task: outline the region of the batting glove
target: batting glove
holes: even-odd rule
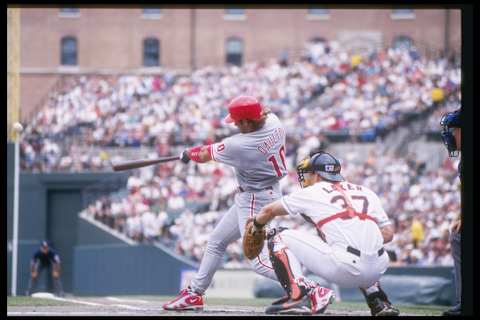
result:
[[[180,159],[183,163],[188,164],[191,159],[190,158],[188,155],[188,150],[184,150],[180,155]]]

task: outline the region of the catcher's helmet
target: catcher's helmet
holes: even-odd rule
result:
[[[251,96],[238,96],[231,101],[228,105],[229,113],[224,120],[226,123],[230,123],[241,120],[245,119],[254,120],[260,120],[262,116],[262,106],[259,101],[255,98]]]
[[[440,121],[440,125],[442,126],[441,136],[443,141],[447,148],[450,157],[458,156],[458,152],[456,143],[455,138],[453,135],[453,128],[461,128],[461,109],[455,110],[457,111],[447,113],[443,115]]]
[[[323,151],[319,151],[314,153],[308,158],[302,160],[297,167],[298,180],[302,186],[305,186],[304,182],[305,180],[304,173],[309,172],[313,172],[318,174],[324,179],[328,181],[335,182],[340,182],[345,180],[341,174],[341,166],[339,161],[329,153]]]

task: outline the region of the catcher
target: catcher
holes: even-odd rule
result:
[[[272,314],[287,313],[323,313],[334,298],[333,291],[320,286],[303,275],[302,265],[315,274],[329,281],[345,287],[360,287],[373,316],[399,315],[399,311],[393,307],[379,284],[379,278],[388,269],[389,259],[382,245],[393,239],[393,227],[381,205],[380,200],[376,194],[368,188],[345,181],[340,173],[341,169],[339,161],[328,153],[320,151],[301,161],[297,168],[298,177],[302,189],[263,207],[259,214],[247,222],[244,240],[244,249],[246,257],[253,257],[263,248],[264,226],[276,217],[284,215],[301,216],[316,229],[317,236],[300,231],[287,229],[271,230],[267,236],[270,259],[278,279],[287,293],[283,303],[275,303],[266,308],[266,313]]]
[[[30,266],[30,270],[31,276],[26,294],[27,296],[31,295],[32,291],[36,285],[39,275],[44,268],[51,269],[51,273],[55,287],[55,291],[58,296],[64,296],[64,294],[60,278],[60,258],[58,254],[52,249],[48,245],[47,241],[42,241],[40,249],[36,251],[31,261]]]

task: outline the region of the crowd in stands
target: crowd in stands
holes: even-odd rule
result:
[[[89,214],[138,241],[147,242],[160,241],[177,252],[199,262],[201,258],[209,236],[216,224],[232,203],[236,188],[232,172],[228,167],[212,162],[202,165],[164,164],[154,169],[144,169],[130,176],[127,185],[127,195],[122,197],[118,196],[104,197],[93,203],[86,209]],[[446,156],[443,165],[439,168],[428,171],[424,163],[418,162],[413,154],[402,157],[380,153],[373,148],[367,159],[363,159],[353,152],[337,156],[341,162],[344,176],[351,182],[364,185],[375,191],[381,198],[384,208],[395,225],[396,232],[394,241],[386,247],[394,264],[447,265],[452,264],[448,241],[448,226],[460,209],[459,185],[456,168],[457,164]],[[228,247],[225,267],[247,266],[247,262],[242,258],[241,244],[239,240]],[[316,232],[300,218],[285,217],[274,221],[275,224],[297,229],[301,228],[312,232]],[[289,193],[299,188],[295,171],[292,169],[281,182],[283,194]],[[287,157],[287,162],[290,168],[295,168],[291,157]]]
[[[363,63],[359,63],[354,72],[350,73],[343,79],[327,89],[319,100],[319,104],[313,105],[314,110],[305,109],[300,111],[301,116],[292,118],[292,127],[306,124],[311,127],[307,131],[320,130],[340,131],[350,135],[358,135],[362,141],[374,141],[377,136],[383,136],[389,129],[394,127],[408,116],[419,114],[431,108],[451,94],[457,92],[460,86],[460,68],[450,64],[448,59],[428,60],[421,59],[416,51],[403,48],[395,49],[391,48],[385,51],[380,50],[371,54]]]
[[[26,129],[21,145],[21,165],[23,170],[35,172],[64,171],[100,171],[109,169],[109,153],[95,151],[85,153],[85,146],[112,147],[129,147],[148,146],[154,148],[160,156],[178,152],[177,147],[216,141],[233,133],[233,128],[220,121],[226,113],[226,103],[234,96],[245,93],[257,96],[284,120],[291,152],[295,152],[301,141],[329,132],[358,136],[364,141],[372,141],[382,136],[406,116],[413,113],[420,113],[454,93],[454,102],[459,103],[458,90],[460,86],[460,68],[446,59],[426,60],[413,49],[401,48],[380,49],[367,56],[351,55],[341,49],[337,42],[311,44],[302,59],[285,63],[274,60],[247,64],[242,67],[205,67],[185,76],[166,71],[156,76],[125,75],[117,77],[87,76],[67,78],[62,90],[50,93],[45,106]]]
[[[290,168],[295,168],[297,161],[311,149],[326,145],[325,133],[336,132],[359,136],[363,140],[372,142],[410,115],[431,111],[427,126],[433,131],[438,130],[440,116],[444,111],[457,108],[460,104],[460,68],[446,59],[426,60],[413,49],[399,48],[380,49],[367,56],[349,55],[334,42],[313,44],[301,61],[269,61],[248,64],[242,67],[205,67],[185,76],[166,71],[156,76],[125,75],[118,77],[86,76],[67,78],[62,91],[50,93],[47,104],[27,128],[21,143],[21,165],[23,170],[35,172],[65,171],[70,172],[110,170],[110,160],[121,160],[118,156],[86,146],[113,148],[149,146],[157,156],[177,154],[186,146],[211,143],[235,133],[235,129],[221,122],[227,111],[225,106],[230,98],[243,93],[256,95],[283,120],[287,131],[287,161]],[[199,262],[209,235],[222,215],[231,205],[236,186],[233,174],[229,168],[215,162],[199,165],[172,162],[131,172],[125,190],[100,198],[86,208],[86,213],[140,243],[160,241],[177,252]],[[395,239],[387,248],[393,264],[450,265],[447,225],[460,209],[460,198],[457,184],[456,167],[448,157],[440,169],[427,171],[425,165],[417,162],[414,154],[400,157],[373,151],[366,160],[353,152],[339,156],[346,177],[352,182],[368,186],[379,195],[397,230]],[[228,247],[225,263],[226,267],[246,266],[239,241]],[[282,181],[283,192],[288,193],[298,188],[296,173],[292,169]],[[308,228],[302,221],[286,217],[280,224],[293,228]]]

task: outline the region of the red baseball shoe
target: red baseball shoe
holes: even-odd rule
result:
[[[311,314],[319,314],[324,313],[328,305],[334,301],[335,297],[334,291],[324,287],[318,286],[309,293],[311,312]]]
[[[173,300],[163,305],[163,309],[166,310],[180,311],[189,310],[203,310],[203,296],[195,292],[189,287],[188,288],[181,290],[178,296]]]

